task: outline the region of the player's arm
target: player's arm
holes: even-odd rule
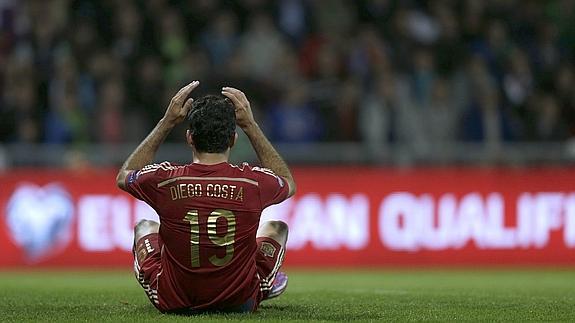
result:
[[[243,92],[234,88],[224,87],[222,90],[222,94],[229,98],[233,103],[235,107],[236,117],[236,122],[241,129],[245,132],[249,139],[263,167],[268,168],[278,175],[283,177],[287,181],[289,188],[288,197],[294,196],[296,189],[296,185],[288,166],[267,138],[254,119],[250,104]]]
[[[194,81],[181,89],[172,99],[163,117],[149,135],[145,138],[124,163],[117,175],[116,180],[118,188],[125,190],[125,179],[132,171],[139,170],[146,165],[151,163],[159,147],[174,127],[185,119],[188,112],[191,108],[193,100],[191,99],[186,100],[189,94],[199,85],[199,81]]]

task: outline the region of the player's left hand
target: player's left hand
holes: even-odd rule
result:
[[[237,89],[230,87],[223,87],[221,93],[232,101],[235,109],[236,118],[236,122],[238,126],[245,131],[248,128],[256,123],[252,112],[250,104],[248,100],[243,92]]]
[[[183,121],[186,117],[188,113],[192,106],[193,100],[192,98],[188,98],[190,93],[200,84],[199,81],[193,81],[178,91],[171,100],[169,105],[164,115],[164,119],[173,124],[177,124]]]

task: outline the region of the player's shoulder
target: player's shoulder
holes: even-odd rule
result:
[[[280,186],[284,186],[284,181],[282,177],[277,175],[270,169],[264,167],[258,166],[253,166],[246,162],[245,162],[240,165],[236,165],[230,164],[230,166],[234,168],[245,177],[252,179],[259,183],[263,181],[267,182],[270,181],[277,181]]]
[[[161,171],[171,171],[179,169],[185,166],[181,165],[174,164],[168,161],[164,161],[160,163],[158,163],[150,164],[143,167],[140,171],[142,173]]]
[[[185,165],[181,165],[175,164],[167,161],[163,161],[165,162],[150,164],[145,166],[137,172],[137,176],[152,177],[167,177],[172,176],[176,173],[180,172],[184,169]]]
[[[243,163],[239,165],[233,164],[230,163],[229,165],[234,171],[238,173],[249,174],[259,174],[261,173],[274,174],[272,170],[263,167],[255,166],[250,165],[248,162],[243,162]]]

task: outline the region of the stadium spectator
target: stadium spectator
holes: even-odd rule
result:
[[[300,143],[313,142],[321,139],[324,130],[323,121],[314,106],[309,103],[307,99],[308,95],[307,90],[302,84],[296,83],[292,83],[282,97],[280,101],[271,105],[268,109],[266,120],[267,131],[271,140],[286,143]]]
[[[377,156],[382,152],[386,153],[391,141],[395,139],[396,133],[394,118],[398,108],[398,102],[395,78],[391,75],[382,75],[374,84],[368,95],[365,96],[361,104],[358,119],[359,124],[358,126],[362,140],[367,146],[367,151]]]
[[[125,99],[124,88],[121,80],[109,79],[101,87],[99,95],[100,99],[97,116],[98,130],[96,135],[100,142],[105,143],[119,143],[124,136],[133,136],[138,134],[142,134],[145,130],[140,125],[143,121],[136,118],[123,118],[123,108],[125,104]]]
[[[469,62],[467,68],[467,77],[468,95],[461,125],[462,135],[462,139],[466,141],[477,142],[484,142],[492,154],[497,148],[498,150],[503,140],[511,140],[511,128],[508,112],[502,105],[501,97],[496,85],[496,80],[494,76],[490,74],[487,64],[480,56],[474,56]]]
[[[251,76],[259,80],[268,80],[278,76],[277,72],[282,72],[275,70],[278,66],[277,62],[287,48],[287,44],[281,34],[274,25],[271,17],[267,14],[263,12],[257,12],[251,17],[248,28],[242,36],[240,43],[240,51],[242,59],[245,65],[245,69],[253,73]]]

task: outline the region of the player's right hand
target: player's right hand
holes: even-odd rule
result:
[[[192,98],[188,98],[190,93],[199,85],[199,81],[193,81],[178,91],[171,100],[169,105],[164,115],[164,119],[173,124],[177,124],[183,121],[187,117],[188,113],[192,106],[193,100]]]
[[[254,119],[250,104],[248,100],[243,92],[237,89],[230,87],[222,87],[222,94],[231,100],[235,108],[236,120],[237,125],[244,130],[249,127],[255,124],[255,119]]]

